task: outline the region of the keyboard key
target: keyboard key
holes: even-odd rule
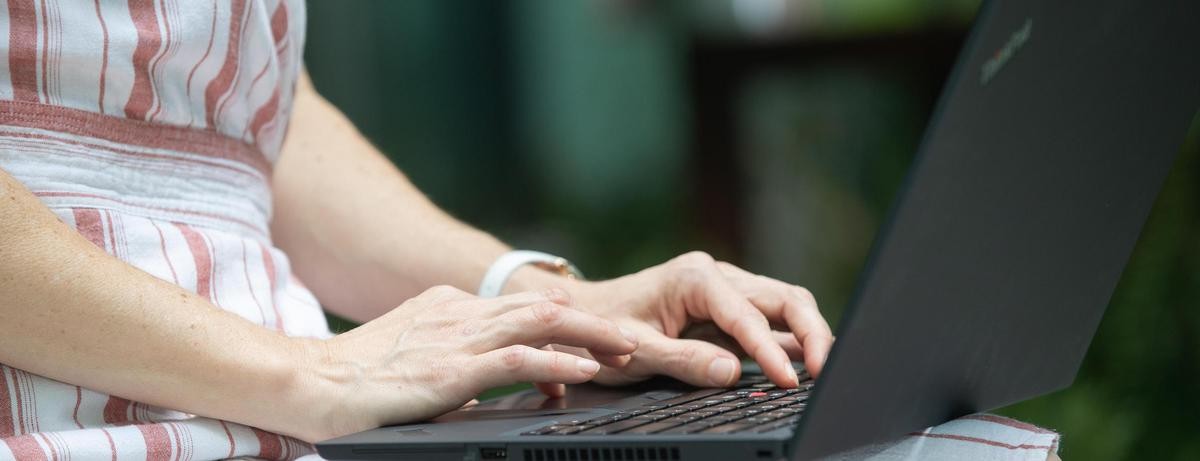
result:
[[[801,394],[797,395],[790,395],[773,401],[779,404],[789,404],[797,402],[803,402],[808,400],[808,395]]]
[[[577,433],[585,430],[583,426],[570,426],[551,433],[550,435],[569,435]]]
[[[620,433],[627,434],[652,434],[681,425],[681,423],[679,422],[669,420],[665,420],[632,428]]]
[[[767,378],[763,375],[751,375],[749,376],[745,376],[738,382],[736,387],[741,387],[753,384],[766,382]]]
[[[521,433],[521,435],[542,435],[550,433],[558,430],[558,426],[548,426]]]
[[[669,407],[699,400],[715,395],[720,394],[726,391],[725,389],[703,389],[670,399],[657,402],[657,404],[665,405]]]
[[[606,416],[605,418],[610,422],[614,422],[622,420],[627,419],[634,415],[631,413],[625,413],[621,412],[619,413],[614,413]]]
[[[703,422],[694,422],[696,423],[687,424],[660,432],[660,434],[689,434],[698,433],[707,429],[712,426]]]
[[[685,414],[664,420],[664,422],[674,422],[678,424],[684,424],[694,422],[703,418],[703,417],[698,415],[692,414]]]
[[[747,418],[740,421],[739,422],[757,425],[773,421],[778,418],[764,416],[755,416]]]
[[[723,424],[735,421],[740,419],[745,416],[737,416],[726,414],[722,414],[700,420],[710,426],[714,426]]]

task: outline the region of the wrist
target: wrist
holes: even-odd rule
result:
[[[570,288],[561,280],[582,279],[582,273],[567,259],[543,252],[531,250],[510,250],[496,257],[485,272],[476,291],[478,296],[486,298],[507,294],[553,288]]]
[[[526,265],[515,270],[504,287],[502,294],[510,294],[519,292],[543,290],[554,288],[563,289],[573,296],[584,286],[589,283],[585,280],[564,276],[533,265]]]
[[[532,266],[519,269],[514,275],[511,285],[506,286],[505,294],[527,291],[534,291],[555,288],[564,290],[570,295],[575,307],[585,311],[596,313],[602,312],[604,307],[600,303],[605,299],[604,290],[605,281],[592,281],[566,277]]]
[[[272,416],[277,417],[282,414],[288,415],[279,421],[289,426],[278,431],[309,442],[316,442],[340,434],[337,430],[336,410],[342,390],[337,389],[336,364],[329,340],[311,338],[287,338],[285,355],[292,366],[284,375],[285,383],[272,398]],[[303,413],[292,415],[288,413],[294,409]]]

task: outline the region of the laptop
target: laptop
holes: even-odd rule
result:
[[[905,184],[877,238],[822,377],[815,382],[802,373],[800,389],[778,389],[753,372],[731,389],[698,389],[659,379],[624,388],[571,386],[565,399],[548,399],[530,391],[456,411],[427,422],[375,429],[316,444],[320,455],[328,459],[502,460],[516,461],[747,460],[813,459],[897,437],[962,416],[1007,405],[1070,386],[1137,238],[1200,103],[1200,2],[1193,0],[1105,0],[1071,1],[1010,0],[988,2],[981,10],[941,98]]]

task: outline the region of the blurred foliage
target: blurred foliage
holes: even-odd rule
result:
[[[874,49],[892,50],[891,42],[940,40],[931,30],[963,34],[977,0],[591,0],[479,2],[467,0],[343,1],[310,0],[306,62],[319,90],[336,104],[436,202],[465,220],[492,232],[516,246],[542,249],[571,257],[595,279],[629,273],[691,249],[704,249],[739,262],[751,270],[811,287],[834,322],[850,295],[870,242],[907,168],[945,75],[936,57],[879,55]],[[1000,410],[1004,414],[1062,431],[1064,459],[1200,459],[1200,375],[1200,318],[1192,310],[1200,301],[1200,127],[1195,127],[1162,193],[1073,387]],[[731,194],[739,200],[736,219],[741,241],[723,241],[701,223],[710,206],[697,199],[696,190],[710,186],[696,173],[694,60],[697,47],[709,42],[751,50],[793,44],[811,54],[849,41],[865,53],[799,59],[747,73],[731,96]]]

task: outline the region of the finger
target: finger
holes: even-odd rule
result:
[[[616,370],[621,370],[633,360],[631,355],[594,354],[584,349],[576,347],[558,345],[548,346],[542,347],[542,350],[548,350],[552,351],[557,350],[574,355],[592,359],[607,367],[609,372]],[[565,396],[566,392],[566,386],[560,383],[534,383],[535,387],[542,393],[547,396],[553,398],[557,398]]]
[[[633,334],[612,322],[583,311],[568,308],[552,303],[540,303],[506,313],[495,318],[481,333],[486,350],[519,343],[540,348],[551,343],[582,347],[599,354],[621,355],[630,354],[637,348],[637,340]]]
[[[832,333],[826,322],[815,309],[808,309],[790,308],[785,316],[791,329],[799,341],[803,350],[805,367],[813,377],[819,376],[825,364],[834,340]]]
[[[777,385],[784,387],[797,387],[798,381],[795,372],[785,351],[774,339],[768,321],[762,312],[752,304],[745,296],[738,292],[720,272],[713,269],[699,289],[702,290],[704,302],[711,317],[723,330],[733,336],[747,353],[758,362],[766,376]]]
[[[740,363],[734,354],[708,342],[686,339],[675,339],[663,337],[659,340],[649,341],[642,345],[638,353],[628,367],[630,375],[639,375],[664,374],[696,386],[707,387],[725,387],[733,385],[740,376]]]
[[[801,287],[786,284],[774,280],[766,279],[777,284],[775,288],[777,294],[782,300],[781,307],[783,319],[800,344],[803,351],[803,360],[806,368],[814,378],[821,372],[833,342],[833,336],[828,324],[820,314],[815,300],[811,293]]]
[[[544,395],[551,398],[560,398],[566,395],[566,390],[565,384],[559,383],[534,383],[535,388],[539,390]],[[554,351],[553,346],[549,345],[540,348],[545,351]]]
[[[565,384],[559,383],[547,383],[539,382],[534,384],[535,388],[543,394],[551,398],[560,398],[566,395],[566,388]]]
[[[593,359],[605,366],[613,368],[625,368],[632,359],[632,354],[627,354],[619,355],[591,353]]]
[[[600,364],[595,361],[560,352],[541,350],[522,345],[513,345],[478,355],[474,359],[475,378],[480,389],[487,389],[522,382],[535,382],[572,384],[585,382],[591,379],[600,370]]]
[[[739,357],[745,357],[746,353],[733,337],[721,330],[719,326],[711,322],[694,322],[678,334],[678,338],[700,340],[714,344],[733,353]]]
[[[564,306],[573,306],[573,299],[566,291],[558,288],[523,292],[492,298],[479,300],[485,306],[478,309],[480,313],[490,317],[528,306],[541,303],[552,303]]]
[[[806,369],[814,376],[819,376],[834,340],[829,325],[821,315],[815,299],[809,290],[766,277],[755,275],[727,263],[719,263],[718,268],[728,277],[736,281],[742,291],[750,293],[748,299],[771,320],[782,320],[796,337],[803,350],[803,359]]]
[[[690,327],[680,334],[680,338],[687,339],[694,339],[712,343],[731,352],[740,358],[747,355],[733,338],[722,332],[713,325],[714,324],[702,324],[698,327]],[[792,361],[803,361],[803,349],[795,336],[789,331],[772,331],[773,338],[784,350]]]
[[[797,361],[804,361],[804,350],[799,341],[792,332],[773,331],[772,333],[776,341],[784,350],[787,354],[790,360]]]
[[[608,385],[617,385],[626,384],[649,377],[649,372],[645,376],[635,377],[629,375],[629,370],[633,360],[632,355],[624,355],[616,356],[592,353],[583,348],[556,344],[552,346],[554,350],[592,359],[604,365],[593,381]],[[662,334],[651,330],[650,334]]]

